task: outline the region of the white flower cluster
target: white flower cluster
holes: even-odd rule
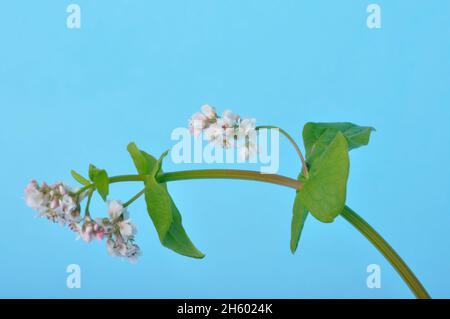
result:
[[[211,143],[220,147],[227,148],[237,146],[240,159],[247,159],[253,156],[257,153],[256,134],[256,120],[252,118],[246,119],[242,119],[239,115],[235,114],[230,110],[225,110],[220,117],[218,116],[215,108],[209,105],[202,105],[201,111],[193,114],[189,121],[189,130],[192,135],[197,136],[203,132],[207,140]]]
[[[39,217],[45,217],[54,222],[58,222],[62,225],[79,221],[80,217],[79,201],[76,197],[75,192],[63,183],[58,182],[50,186],[43,182],[40,187],[37,182],[33,180],[29,183],[25,189],[25,199],[28,206],[39,212]]]
[[[110,255],[127,258],[131,262],[136,262],[138,257],[143,254],[142,253],[138,245],[134,244],[134,237],[137,231],[137,227],[131,223],[127,210],[120,201],[109,201],[109,218],[99,219],[97,220],[104,230],[107,238],[107,250]]]
[[[132,262],[137,261],[137,257],[142,254],[139,246],[134,243],[134,239],[137,229],[135,225],[131,223],[127,210],[120,201],[113,200],[108,203],[108,211],[109,217],[105,218],[98,218],[94,220],[88,214],[83,218],[80,217],[80,201],[82,196],[78,196],[75,191],[62,183],[57,183],[51,186],[43,183],[40,187],[36,181],[31,181],[25,189],[25,200],[28,206],[38,211],[40,217],[45,217],[54,222],[58,222],[63,226],[68,224],[70,229],[78,234],[78,239],[82,239],[86,242],[90,242],[95,239],[100,240],[107,239],[106,243],[108,254],[125,258]]]
[[[92,220],[90,216],[85,216],[83,224],[77,223],[72,223],[71,228],[78,233],[80,238],[87,242],[89,242],[95,239],[100,240],[107,239],[106,243],[107,251],[111,255],[125,258],[134,263],[142,253],[138,245],[134,244],[134,237],[137,231],[137,227],[132,223],[127,210],[120,201],[113,200],[108,203],[108,213],[109,217]]]

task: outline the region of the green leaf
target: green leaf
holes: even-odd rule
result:
[[[135,143],[132,142],[128,144],[127,149],[131,156],[133,160],[138,173],[142,175],[149,174],[150,170],[149,164],[145,156],[137,147]],[[152,166],[156,161],[157,160],[153,158],[152,162]]]
[[[89,180],[88,180],[78,173],[76,171],[72,170],[71,169],[71,174],[74,179],[81,184],[86,186],[90,184]]]
[[[182,218],[179,211],[168,192],[166,183],[159,183],[155,177],[162,172],[161,168],[163,158],[167,155],[167,151],[157,160],[152,156],[138,149],[134,143],[129,143],[128,149],[138,171],[142,175],[147,175],[145,182],[145,196],[148,213],[155,227],[162,245],[182,255],[197,258],[203,258],[204,254],[197,249],[189,238],[184,229],[182,223]]]
[[[95,166],[91,164],[89,168],[89,177],[92,182],[93,182],[98,192],[105,202],[109,193],[109,180],[107,172],[103,169],[99,169]]]
[[[161,242],[163,243],[166,235],[170,228],[173,221],[172,201],[168,193],[166,184],[159,184],[156,179],[156,174],[160,171],[161,163],[163,156],[159,160],[154,163],[150,169],[149,174],[145,181],[146,190],[145,192],[145,196],[147,204],[148,212],[156,228]]]
[[[368,144],[371,132],[375,130],[374,128],[365,126],[359,126],[348,122],[338,123],[315,123],[309,122],[304,126],[303,133],[303,138],[306,151],[307,163],[312,164],[317,157],[318,159],[328,146],[334,139],[337,133],[341,132],[347,140],[349,150],[351,150]]]
[[[346,187],[349,171],[348,142],[342,133],[338,132],[335,137],[318,158],[314,162],[309,172],[309,177],[304,182],[302,187],[299,191],[299,197],[301,202],[312,215],[322,222],[332,222],[336,216],[340,214],[345,205],[346,195]]]
[[[300,199],[299,192],[297,192],[294,202],[293,211],[293,215],[291,225],[291,233],[290,248],[292,253],[296,253],[295,252],[298,246],[298,243],[300,239],[302,230],[308,214],[306,207],[302,203]]]

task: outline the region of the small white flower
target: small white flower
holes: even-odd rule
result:
[[[27,194],[26,199],[26,204],[31,208],[38,211],[43,211],[47,205],[46,199],[45,195],[38,191],[39,190],[34,190]]]
[[[31,208],[40,212],[44,211],[47,205],[49,204],[46,199],[47,199],[44,193],[40,190],[38,185],[36,181],[35,182],[34,180],[29,183],[25,189],[25,201],[27,205]]]
[[[236,114],[234,114],[231,110],[227,109],[222,114],[221,118],[224,123],[229,127],[233,127],[237,125],[240,118],[240,116]]]
[[[240,121],[239,126],[237,130],[237,135],[239,139],[246,138],[255,133],[256,125],[256,120],[254,119],[242,119],[244,120]]]
[[[106,243],[106,246],[108,254],[112,256],[113,255],[115,255],[115,249],[114,251],[115,246],[115,242],[111,239],[108,239]]]
[[[126,220],[121,221],[116,225],[118,225],[121,236],[126,240],[133,237],[135,235],[136,231],[136,227],[133,223],[132,225],[130,218]]]
[[[257,146],[255,143],[251,142],[248,142],[244,144],[239,146],[239,158],[242,160],[247,160],[253,157],[257,154]]]
[[[63,186],[65,185],[61,183],[57,183],[57,188],[59,192],[61,195],[65,195],[67,194],[67,190],[65,186]]]
[[[59,206],[61,206],[64,213],[69,214],[73,211],[77,209],[78,205],[77,203],[72,196],[67,195],[63,195],[63,196],[60,201]]]
[[[203,114],[198,112],[193,115],[189,121],[189,131],[191,135],[198,136],[207,125],[207,117]]]
[[[201,107],[201,109],[202,113],[210,120],[214,120],[217,116],[217,114],[215,108],[207,104],[206,104]]]
[[[81,225],[79,223],[75,222],[71,222],[68,227],[74,232],[79,233],[81,230]]]
[[[96,218],[95,220],[98,225],[102,227],[106,235],[107,234],[111,234],[113,231],[114,226],[111,222],[110,219],[106,218]]]
[[[109,215],[112,219],[116,219],[123,215],[125,210],[122,203],[121,202],[116,200],[113,200],[108,203],[108,211]]]
[[[129,262],[134,263],[138,262],[137,261],[137,258],[142,255],[142,251],[141,251],[139,246],[135,244],[129,244],[127,248],[127,251],[126,256]]]
[[[118,255],[124,257],[128,256],[127,255],[128,247],[127,249],[127,244],[121,241],[119,241],[116,243],[116,247],[115,249]]]
[[[205,138],[211,143],[219,145],[222,145],[225,135],[225,129],[219,125],[221,124],[219,123],[215,123],[211,125],[205,130]]]
[[[93,226],[89,223],[82,225],[80,232],[79,232],[81,239],[82,239],[86,242],[91,242],[94,236],[94,231]]]
[[[44,217],[54,222],[58,222],[63,226],[68,224],[70,229],[78,234],[78,238],[86,242],[90,242],[95,239],[100,240],[106,237],[107,241],[106,246],[109,254],[126,258],[133,263],[141,253],[140,249],[134,242],[134,238],[137,228],[129,219],[127,210],[120,201],[115,200],[108,202],[108,210],[109,218],[99,218],[92,220],[88,213],[80,223],[80,200],[86,193],[80,195],[67,186],[60,182],[58,182],[50,186],[44,183],[39,187],[36,181],[31,181],[25,189],[25,200],[28,206],[38,210],[39,216]]]

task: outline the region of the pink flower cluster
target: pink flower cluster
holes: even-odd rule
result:
[[[40,217],[45,217],[53,222],[57,222],[63,225],[70,223],[76,222],[80,220],[80,214],[79,199],[76,195],[75,192],[66,185],[61,182],[58,182],[50,186],[45,183],[43,183],[39,186],[37,182],[33,180],[29,183],[25,189],[25,200],[27,205],[37,211],[38,211]]]
[[[63,226],[67,224],[71,230],[77,233],[79,238],[86,242],[107,239],[106,244],[107,250],[110,255],[126,258],[131,262],[135,262],[138,256],[142,254],[139,246],[134,243],[134,239],[137,229],[130,219],[127,210],[120,201],[113,200],[108,203],[108,217],[92,219],[88,213],[82,219],[80,215],[80,202],[85,195],[79,195],[67,186],[59,182],[51,186],[43,183],[40,187],[36,181],[31,181],[25,189],[25,200],[28,206],[38,211],[40,217],[45,217],[54,222],[58,222]]]
[[[225,110],[219,117],[214,107],[204,104],[201,108],[201,112],[197,112],[192,115],[189,121],[189,130],[192,135],[199,136],[202,132],[209,142],[220,147],[227,148],[237,146],[240,158],[247,159],[253,156],[257,153],[256,134],[256,120],[252,118],[244,119],[230,110]]]
[[[98,220],[105,232],[107,239],[107,250],[110,255],[127,258],[131,262],[136,262],[137,259],[142,253],[138,245],[134,244],[134,237],[137,231],[137,227],[132,223],[127,210],[120,201],[110,201],[108,210],[109,218],[105,218]]]

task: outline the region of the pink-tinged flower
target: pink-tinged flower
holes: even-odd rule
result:
[[[67,190],[62,183],[58,183],[58,185],[57,185],[59,193],[64,196],[65,195],[67,194]]]
[[[126,209],[124,208],[122,203],[121,202],[116,200],[113,200],[108,203],[108,211],[109,215],[113,220],[118,218],[123,215]]]
[[[240,139],[251,137],[251,135],[255,134],[256,126],[256,120],[254,119],[243,119],[242,122],[241,120],[237,129],[237,137]]]
[[[88,243],[92,240],[94,235],[93,230],[93,226],[89,223],[85,223],[84,226],[83,224],[79,233],[81,239]]]
[[[97,240],[102,240],[105,234],[105,229],[99,225],[100,224],[95,223],[93,229],[94,231],[94,235]]]
[[[55,209],[59,207],[59,205],[60,201],[57,199],[53,199],[50,203],[50,207],[51,209]]]
[[[142,252],[139,246],[135,244],[130,244],[127,251],[127,258],[130,263],[135,263],[137,262],[137,258],[142,255]]]
[[[28,206],[39,212],[39,217],[45,217],[50,220],[64,225],[68,222],[77,221],[79,220],[79,197],[76,196],[72,189],[60,182],[56,183],[49,187],[44,181],[39,188],[37,181],[32,181],[25,189],[25,200]]]
[[[115,255],[115,243],[112,239],[108,239],[106,243],[106,246],[108,254],[112,256],[113,255]]]
[[[207,104],[206,104],[201,107],[201,110],[204,115],[205,115],[208,120],[212,121],[217,118],[217,114],[215,108]]]
[[[110,219],[108,218],[96,218],[95,220],[98,225],[102,228],[105,234],[111,234],[113,231],[114,225]]]
[[[77,222],[73,222],[69,223],[69,224],[68,228],[74,232],[79,233],[81,230],[81,225]]]
[[[257,146],[255,143],[251,142],[248,142],[244,144],[239,146],[238,154],[240,159],[243,160],[247,160],[253,157],[257,154]]]
[[[227,127],[235,127],[240,119],[240,116],[236,114],[234,114],[231,110],[227,109],[222,114],[221,119],[223,120]]]
[[[137,228],[136,227],[133,223],[132,225],[130,218],[126,220],[121,221],[116,225],[118,225],[120,234],[125,240],[132,238],[136,233]]]
[[[208,118],[203,114],[198,112],[194,114],[193,115],[189,121],[189,130],[190,134],[196,136],[200,135],[200,134],[205,127],[206,129]]]
[[[31,180],[27,186],[26,185],[25,192],[26,194],[30,193],[38,189],[39,188],[38,184],[36,180],[32,180],[32,182]]]
[[[211,125],[205,130],[205,137],[211,144],[216,145],[222,147],[224,144],[226,130],[220,126],[220,123],[215,123]]]
[[[41,190],[38,185],[36,181],[33,180],[26,186],[25,191],[25,201],[27,205],[31,208],[40,212],[42,212],[46,207],[49,203],[47,198],[43,192]]]
[[[104,227],[93,220],[88,216],[87,215],[84,219],[84,224],[82,225],[71,224],[74,230],[78,232],[79,236],[79,238],[83,239],[86,242],[91,242],[93,239],[102,240],[105,234],[105,230]]]
[[[141,254],[139,247],[133,243],[137,228],[129,219],[127,210],[120,201],[115,200],[108,202],[108,212],[109,218],[98,218],[94,220],[87,214],[80,222],[80,200],[87,193],[79,194],[61,182],[58,182],[49,186],[44,182],[40,187],[36,181],[31,181],[26,187],[24,192],[27,205],[38,211],[40,216],[45,217],[54,222],[58,222],[62,225],[68,224],[69,228],[78,234],[78,238],[86,242],[90,242],[93,240],[103,240],[106,236],[107,240],[107,249],[109,253],[133,261]]]
[[[127,244],[121,237],[114,239],[108,239],[107,242],[107,250],[109,254],[113,256],[124,257],[127,255]]]

